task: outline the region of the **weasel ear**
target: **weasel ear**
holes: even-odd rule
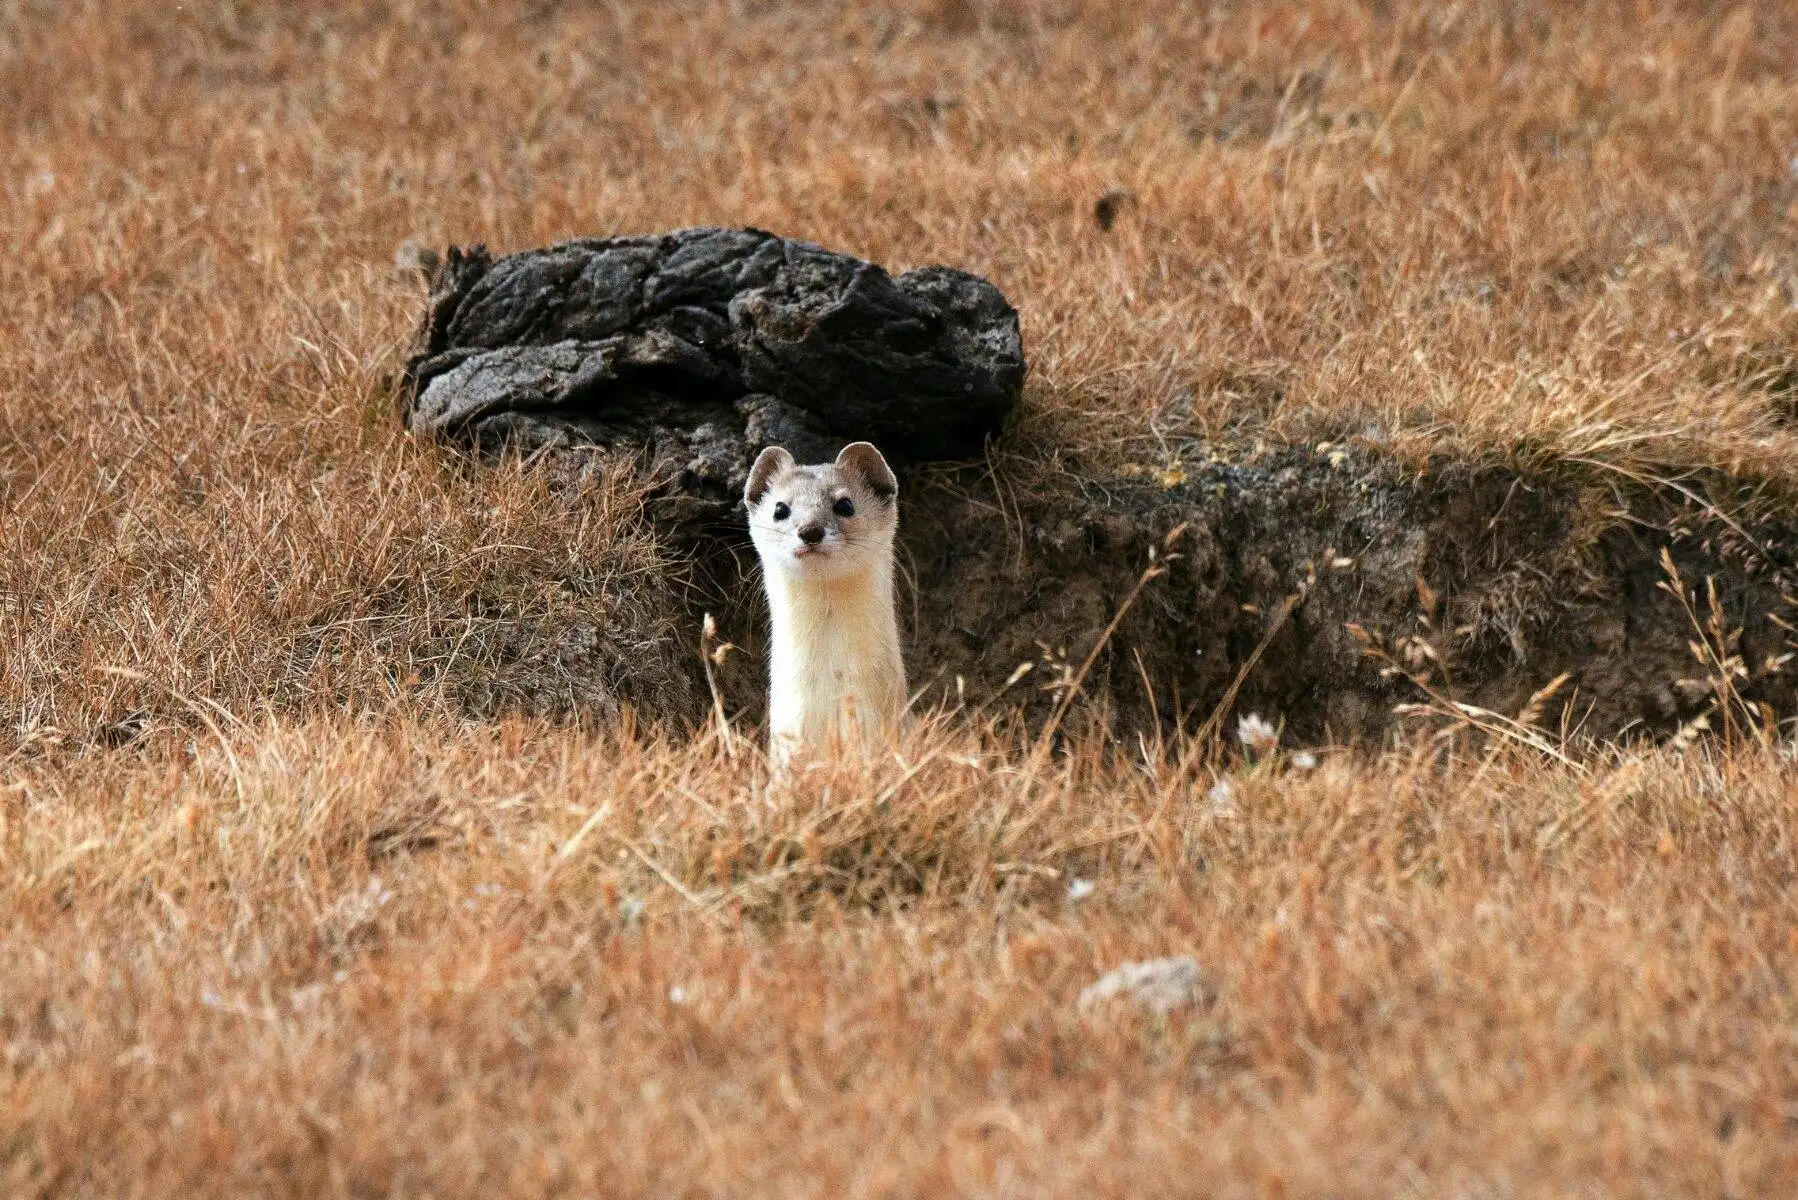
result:
[[[770,445],[762,450],[752,467],[745,486],[744,498],[747,506],[753,508],[761,501],[775,477],[795,465],[795,460],[785,448]]]
[[[865,441],[850,444],[841,451],[835,464],[840,471],[860,479],[867,490],[882,501],[891,501],[897,494],[897,481],[886,461],[874,445]]]

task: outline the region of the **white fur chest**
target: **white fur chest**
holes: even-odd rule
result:
[[[808,584],[774,576],[767,581],[772,628],[769,720],[776,759],[784,760],[800,747],[826,748],[832,745],[867,745],[896,728],[905,704],[905,683],[894,615],[890,572],[875,571],[831,584]]]

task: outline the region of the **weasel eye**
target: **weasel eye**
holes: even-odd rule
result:
[[[790,515],[791,509],[785,502],[775,504],[773,516],[776,521],[785,521]]]
[[[855,513],[855,508],[853,503],[849,498],[845,497],[837,500],[834,505],[834,512],[839,516],[845,518],[853,517]]]

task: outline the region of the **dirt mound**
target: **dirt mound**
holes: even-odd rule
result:
[[[1076,713],[1110,722],[1121,733],[1159,726],[1192,730],[1251,711],[1280,722],[1297,741],[1369,741],[1389,731],[1401,704],[1469,704],[1512,718],[1533,707],[1540,725],[1592,737],[1672,732],[1718,705],[1765,705],[1781,718],[1798,711],[1793,675],[1785,667],[1797,575],[1792,530],[1771,520],[1747,525],[1685,492],[1442,462],[1417,473],[1372,456],[1289,447],[1242,460],[1192,463],[1173,486],[1140,477],[1068,484],[959,471],[920,472],[903,485],[901,613],[914,682],[929,702],[1019,705],[1042,718],[1114,623],[1084,680]],[[761,661],[753,561],[747,551],[715,574],[750,573],[722,609],[726,634],[750,651],[723,674],[732,703],[758,711]],[[1531,696],[1566,675],[1549,697],[1532,707]]]
[[[1288,447],[1257,460],[1196,464],[1176,486],[1118,480],[1066,492],[1013,493],[1009,512],[980,490],[942,486],[913,495],[905,542],[915,564],[919,598],[911,658],[921,669],[960,673],[984,696],[1027,660],[1038,664],[1031,678],[1054,684],[1064,661],[1077,667],[1132,594],[1153,549],[1177,529],[1172,558],[1129,607],[1085,687],[1128,729],[1158,720],[1191,729],[1215,715],[1258,710],[1305,740],[1374,738],[1387,730],[1400,703],[1451,700],[1514,716],[1557,677],[1568,677],[1540,709],[1542,721],[1596,736],[1668,731],[1708,710],[1723,683],[1743,701],[1794,712],[1793,680],[1782,667],[1792,613],[1792,535],[1782,527],[1745,528],[1681,493],[1607,487],[1446,462],[1414,474],[1377,459]]]
[[[1160,476],[1076,481],[999,454],[1000,472],[932,463],[975,458],[1009,418],[1024,372],[1016,314],[990,283],[941,267],[891,277],[877,266],[751,230],[689,230],[663,236],[579,241],[494,261],[481,250],[448,255],[406,372],[409,424],[469,448],[550,448],[564,470],[648,469],[658,482],[650,515],[681,563],[687,637],[650,637],[637,630],[584,630],[585,639],[635,646],[631,657],[597,656],[606,677],[589,690],[569,683],[586,658],[554,654],[559,696],[610,695],[676,724],[702,720],[707,702],[696,651],[700,614],[710,611],[743,650],[719,674],[729,704],[752,718],[762,709],[761,612],[754,562],[736,499],[753,454],[774,442],[817,460],[859,436],[876,440],[902,470],[902,612],[911,672],[927,703],[1020,705],[1039,719],[1079,680],[1076,720],[1104,720],[1120,731],[1204,727],[1252,710],[1282,722],[1294,740],[1380,738],[1400,706],[1422,702],[1447,715],[1458,703],[1595,737],[1669,732],[1716,709],[1792,715],[1798,699],[1784,661],[1798,575],[1791,530],[1773,519],[1747,523],[1737,486],[1724,476],[1658,488],[1582,470],[1536,472],[1444,461],[1420,470],[1340,447],[1290,447],[1188,462]]]

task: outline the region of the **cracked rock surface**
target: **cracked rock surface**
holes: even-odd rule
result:
[[[673,491],[713,502],[733,502],[759,449],[784,444],[805,461],[829,458],[848,440],[873,440],[897,465],[980,457],[986,438],[1000,432],[1018,400],[1025,368],[1017,314],[995,286],[976,276],[943,266],[892,275],[876,264],[753,229],[696,228],[655,235],[576,240],[494,259],[483,247],[450,251],[433,278],[428,307],[405,368],[406,421],[413,430],[484,450],[594,447],[637,460]]]

